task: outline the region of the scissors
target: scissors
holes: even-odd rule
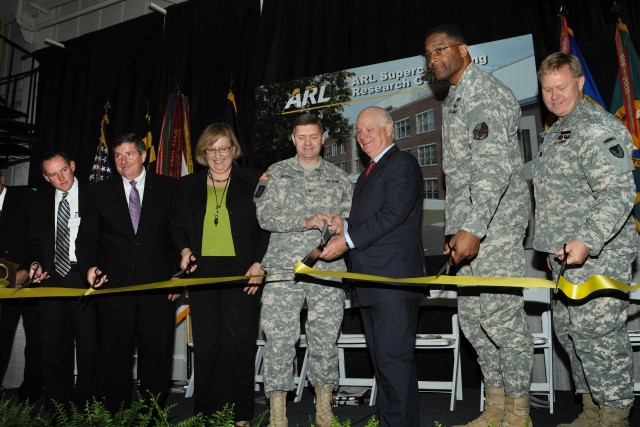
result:
[[[455,249],[455,245],[453,246],[450,245],[450,242],[447,242],[447,246],[449,247],[450,252],[450,256],[447,261],[437,273],[436,278],[443,274],[449,275],[451,266],[454,265],[454,261],[452,255],[452,253]]]
[[[568,254],[566,250],[567,243],[566,245],[566,242],[563,246],[563,250],[564,256],[561,266],[560,272],[557,279],[556,284],[554,291],[554,293],[557,293],[559,283],[560,279],[564,274],[567,266],[567,262]]]
[[[35,272],[38,268],[39,267],[39,263],[37,262],[33,262],[30,267],[30,271],[34,272],[33,273],[32,276],[34,277],[30,278],[28,277],[23,284],[19,287],[17,287],[11,295],[12,295],[19,291],[20,289],[30,287],[34,282],[32,280],[37,279],[41,276],[35,277]]]
[[[318,260],[324,248],[333,235],[333,233],[329,229],[329,224],[325,221],[321,233],[321,239],[319,245],[312,250],[301,262],[305,265],[309,267],[313,267]]]
[[[193,254],[189,257],[189,260],[187,266],[183,269],[182,269],[173,275],[172,278],[180,279],[184,278],[191,273],[190,272],[190,271],[193,266],[197,264],[197,260]]]

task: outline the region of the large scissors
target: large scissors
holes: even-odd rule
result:
[[[319,245],[312,250],[301,262],[305,265],[309,267],[313,267],[318,260],[324,248],[333,235],[333,233],[329,229],[329,224],[325,221],[323,227],[321,231],[321,237]]]
[[[450,255],[447,261],[437,273],[436,278],[443,274],[449,275],[451,266],[454,265],[453,255],[452,254],[455,249],[455,245],[451,246],[450,242],[447,242],[447,245],[450,251],[449,254]]]
[[[568,254],[566,250],[567,245],[566,242],[563,246],[563,253],[564,255],[563,260],[561,263],[561,268],[557,279],[556,284],[554,291],[554,293],[557,293],[559,283],[560,279],[564,274],[567,267],[567,262]]]

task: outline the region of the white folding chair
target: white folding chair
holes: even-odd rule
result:
[[[632,348],[636,347],[640,347],[640,330],[628,330],[628,334]],[[629,301],[636,301],[636,303],[640,303],[640,290],[637,290],[629,293]],[[634,394],[640,394],[640,382],[636,381],[634,383]]]
[[[305,334],[301,334],[296,344],[296,348],[304,348],[304,354],[302,366],[298,369],[297,357],[293,360],[292,370],[294,374],[294,384],[296,384],[296,392],[294,402],[299,402],[302,398],[302,394],[305,386],[308,385],[306,379],[308,368],[308,348]],[[260,383],[264,383],[263,369],[264,365],[265,344],[266,344],[264,334],[261,330],[258,338],[256,342],[257,348],[255,360],[255,372],[254,387],[255,391],[260,391]]]
[[[416,337],[416,350],[433,350],[450,349],[453,353],[453,367],[451,381],[436,381],[418,380],[418,387],[420,391],[441,391],[451,393],[450,406],[450,411],[454,410],[456,400],[462,400],[462,383],[460,359],[460,331],[457,314],[453,314],[451,321],[451,333],[418,333]],[[457,290],[432,290],[430,297],[424,299],[421,303],[422,306],[442,306],[457,307]]]
[[[551,290],[546,288],[523,288],[523,295],[525,303],[525,312],[530,304],[542,304],[542,311],[540,315],[541,323],[541,331],[532,333],[534,340],[534,351],[542,351],[544,359],[544,370],[545,378],[543,382],[532,382],[530,386],[530,393],[534,399],[532,403],[537,406],[544,407],[548,406],[551,414],[553,414],[555,397],[554,384],[553,355],[553,337],[551,303]],[[484,385],[481,381],[480,407],[481,411],[484,409]],[[536,398],[537,394],[546,396],[546,400]]]
[[[369,404],[372,407],[375,403],[377,387],[377,382],[374,375],[371,377],[353,377],[347,376],[345,362],[345,350],[350,349],[358,349],[367,348],[367,346],[364,334],[356,333],[344,333],[341,331],[337,341],[339,361],[339,386],[347,386],[370,387],[371,389]],[[351,300],[347,297],[345,300],[345,309],[351,308]]]

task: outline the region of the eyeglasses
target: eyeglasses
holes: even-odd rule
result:
[[[213,154],[218,153],[223,155],[228,153],[229,151],[232,147],[230,146],[226,146],[228,147],[213,148],[209,148],[204,151],[209,154]]]
[[[449,48],[461,45],[464,43],[456,43],[458,44],[454,44],[447,46],[443,47],[439,47],[434,50],[434,52],[425,51],[424,55],[427,62],[428,61],[433,57],[437,57],[443,55],[445,51]]]

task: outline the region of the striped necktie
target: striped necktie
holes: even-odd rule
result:
[[[55,248],[55,258],[54,262],[55,266],[55,270],[60,276],[65,277],[71,269],[69,254],[70,242],[70,233],[68,225],[70,214],[70,209],[68,199],[67,201],[68,192],[64,192],[58,208],[56,233]]]

